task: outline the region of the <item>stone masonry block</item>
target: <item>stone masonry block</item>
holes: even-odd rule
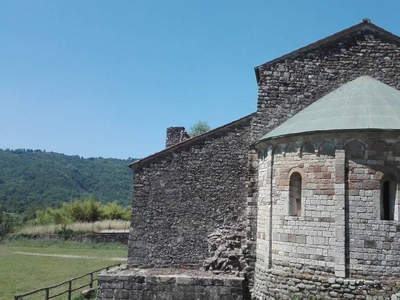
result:
[[[122,289],[116,289],[114,295],[115,300],[128,300],[130,298],[130,294],[128,290]]]
[[[185,276],[176,276],[176,284],[179,285],[191,285],[193,283],[193,279],[191,277]]]

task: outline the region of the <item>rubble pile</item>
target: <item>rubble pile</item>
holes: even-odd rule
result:
[[[226,273],[235,273],[239,274],[245,264],[244,258],[242,252],[242,242],[246,237],[244,228],[234,228],[232,229],[218,229],[207,236],[208,242],[208,248],[210,257],[203,262],[203,270],[210,271],[215,274]]]

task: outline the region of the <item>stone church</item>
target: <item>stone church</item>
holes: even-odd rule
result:
[[[256,67],[255,72],[258,88],[257,111],[252,114],[190,139],[183,128],[169,128],[166,149],[130,164],[134,171],[132,212],[127,265],[99,275],[98,299],[106,300],[151,299],[387,299],[400,299],[400,205],[399,201],[400,155],[400,38],[365,19],[358,24]]]

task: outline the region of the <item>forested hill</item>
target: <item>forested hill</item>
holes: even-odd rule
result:
[[[131,203],[131,196],[132,170],[127,167],[134,159],[127,160],[104,158],[82,158],[78,156],[69,156],[63,154],[30,149],[0,150],[0,203],[6,211],[15,212],[21,212],[27,209],[33,209],[56,205],[87,194],[92,194],[96,200],[104,203],[114,201],[125,206]]]

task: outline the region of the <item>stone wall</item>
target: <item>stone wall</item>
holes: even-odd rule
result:
[[[366,24],[363,29],[338,34],[306,47],[271,61],[256,68],[259,78],[257,112],[253,122],[253,140],[259,138],[304,108],[340,86],[363,75],[368,75],[384,83],[394,87],[400,90],[400,51],[398,38],[389,33],[383,34]]]
[[[398,89],[400,88],[400,51],[398,38],[389,33],[379,29],[367,21],[363,24],[356,25],[357,29],[351,28],[259,66],[255,69],[258,82],[258,94],[257,111],[252,123],[251,142],[255,141],[309,105],[340,86],[363,75],[368,75]],[[269,220],[257,218],[257,211],[269,210],[269,206],[258,200],[259,189],[267,189],[271,183],[267,184],[258,179],[258,165],[259,161],[255,155],[249,157],[250,175],[248,182],[248,201],[249,213],[247,217],[252,223],[248,225],[249,251],[255,256],[255,225],[267,232],[269,227]],[[269,247],[264,240],[257,238],[257,247]],[[265,261],[264,254],[258,254],[257,260]]]
[[[254,270],[256,261],[256,257],[257,241],[257,235],[258,221],[257,217],[258,205],[257,207],[259,177],[258,176],[258,162],[256,150],[252,149],[249,153],[248,164],[248,176],[246,185],[247,187],[247,209],[246,216],[247,220],[246,229],[247,242],[246,249],[246,260],[247,264],[246,277],[249,283],[249,287],[252,288],[254,284]]]
[[[130,233],[128,265],[132,267],[141,265],[149,267],[190,266],[194,268],[201,267],[203,262],[210,254],[208,249],[207,236],[217,230],[243,230],[246,225],[246,183],[248,171],[248,157],[250,124],[252,116],[251,115],[169,148],[157,154],[132,164],[134,171],[132,222]]]
[[[38,240],[59,240],[57,241],[66,240],[88,243],[120,243],[126,245],[128,244],[129,233],[96,233],[92,234],[26,234],[18,236],[18,235],[13,238],[17,238],[21,237],[24,238],[28,238]]]
[[[381,300],[388,299],[395,300],[400,299],[400,286],[397,280],[371,280],[338,278],[306,273],[297,273],[298,269],[286,267],[287,268],[277,268],[268,270],[256,269],[256,275],[260,280],[262,287],[262,292],[254,296],[252,300],[281,299],[308,299],[312,300],[325,299],[356,299],[361,300],[366,299],[370,300],[377,299]]]
[[[335,155],[318,154],[318,149],[323,140],[295,144],[290,142],[276,146],[273,152],[270,148],[260,154],[260,160],[259,164],[260,174],[258,203],[257,256],[257,264],[269,268],[276,265],[316,269],[331,274],[335,274],[336,230],[336,208],[334,200],[335,190]],[[289,200],[290,175],[295,172],[300,173],[302,177],[301,194],[301,216],[290,215]]]
[[[249,299],[248,294],[242,277],[215,276],[205,273],[185,270],[167,269],[139,270],[141,269],[125,269],[122,267],[105,271],[98,276],[98,282],[99,284],[97,298],[99,300],[151,300],[155,299],[162,300],[240,300]]]
[[[349,262],[350,276],[357,278],[367,278],[371,279],[384,278],[400,278],[400,272],[400,218],[399,214],[400,182],[400,150],[399,136],[394,138],[371,141],[360,140],[360,148],[365,148],[358,157],[349,159],[348,164],[348,196],[349,218]],[[387,175],[395,184],[395,207],[393,220],[383,220],[381,216],[382,178]],[[373,150],[377,144],[381,144],[380,149]]]
[[[343,132],[314,134],[279,139],[259,153],[260,184],[258,202],[257,257],[256,272],[256,281],[253,293],[257,300],[264,296],[283,297],[292,293],[302,296],[316,294],[332,298],[341,297],[352,299],[368,299],[374,295],[386,297],[391,293],[397,293],[396,281],[400,275],[400,268],[398,264],[400,257],[400,187],[400,133],[364,132]],[[292,172],[298,172],[302,175],[301,216],[291,216],[288,207],[290,199],[290,180]],[[388,179],[393,186],[393,211],[392,220],[382,219],[382,183]],[[318,276],[317,283],[309,282],[312,276]],[[347,281],[337,277],[349,277],[356,280]],[[298,284],[311,286],[307,288],[299,288]],[[350,282],[353,287],[346,287]]]
[[[362,75],[368,75],[396,88],[400,89],[400,58],[399,39],[367,22],[361,24],[255,68],[258,81],[258,95],[257,112],[251,123],[251,133],[249,116],[198,138],[193,138],[132,165],[135,170],[132,225],[129,246],[129,266],[185,266],[198,267],[209,254],[206,237],[217,230],[247,230],[247,241],[243,243],[243,257],[251,274],[257,249],[257,274],[267,274],[272,266],[310,272],[316,275],[330,275],[345,276],[345,271],[356,270],[351,275],[363,277],[371,269],[397,271],[387,261],[394,261],[393,251],[397,251],[397,227],[383,220],[360,223],[360,219],[371,215],[370,194],[377,191],[376,185],[362,195],[350,187],[364,175],[375,176],[377,168],[371,167],[372,156],[361,163],[357,160],[344,158],[345,143],[339,141],[336,145],[338,150],[336,157],[326,154],[318,156],[321,144],[315,145],[316,154],[305,154],[296,147],[294,152],[285,148],[275,153],[277,160],[272,159],[272,152],[261,160],[247,146],[307,106],[341,85]],[[265,199],[266,193],[279,183],[288,169],[284,164],[287,158],[293,168],[304,168],[298,158],[306,159],[306,169],[320,177],[305,177],[309,186],[319,187],[312,192],[307,189],[303,203],[307,208],[301,218],[285,215],[287,207],[279,201],[288,195],[287,182]],[[345,173],[345,162],[349,162],[350,167],[363,173]],[[265,293],[260,277],[255,296]],[[371,239],[361,232],[368,227],[376,236]],[[354,204],[363,200],[357,197],[366,197],[367,204],[365,208]],[[380,260],[379,265],[372,264],[372,258]],[[273,228],[277,229],[275,233],[267,237]],[[272,164],[278,166],[272,174]],[[395,159],[388,164],[396,166]],[[349,182],[349,175],[355,175]],[[389,235],[381,231],[389,230]],[[275,216],[272,212],[280,212]]]
[[[363,75],[368,75],[400,90],[400,57],[399,38],[378,28],[367,21],[259,66],[255,68],[258,84],[258,94],[257,111],[252,123],[251,141],[254,142],[273,129],[309,105],[340,86]],[[267,215],[272,207],[265,199],[259,199],[259,195],[272,188],[272,175],[258,171],[259,163],[266,165],[275,163],[267,158],[262,161],[255,156],[250,156],[250,177],[248,183],[248,201],[249,209],[248,220],[253,220],[252,224],[258,227],[257,246],[257,260],[258,266],[267,269],[272,265],[271,257],[268,253],[272,247],[272,241],[263,238],[272,228],[272,219]],[[336,217],[342,241],[336,245],[336,252],[344,258],[344,253],[349,246],[344,241],[344,235],[361,229],[364,225],[351,224],[349,229],[344,227],[344,210],[340,213],[336,210]],[[340,174],[335,181],[336,205],[344,204],[344,182],[341,178],[344,174],[344,166],[336,163],[334,168],[339,168]],[[371,264],[371,256],[365,248],[359,254],[354,253],[352,262],[364,260]],[[249,230],[248,234],[249,240],[255,239],[253,227],[248,226]],[[344,261],[340,261],[340,269],[336,263],[337,272],[344,272]],[[383,247],[383,241],[383,236],[376,247]],[[386,227],[382,224],[382,229],[394,230],[393,227]],[[332,255],[325,254],[324,259]],[[377,224],[368,226],[375,228]],[[366,245],[374,246],[373,242]],[[348,256],[346,263],[350,263]],[[365,236],[362,240],[368,240]],[[303,255],[299,253],[297,257]]]
[[[335,192],[335,161],[334,157],[323,155],[318,156],[313,153],[304,153],[300,156],[296,151],[274,155],[273,179],[272,183],[276,188],[273,195],[272,222],[272,260],[275,264],[284,265],[289,263],[316,266],[328,272],[334,273],[335,259],[335,247],[336,243],[335,232],[335,204],[333,200]],[[288,205],[290,174],[293,170],[302,173],[301,212],[301,217],[289,215],[289,209]]]

